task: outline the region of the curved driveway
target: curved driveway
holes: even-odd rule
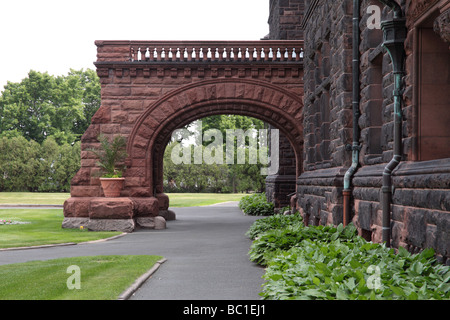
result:
[[[112,240],[94,243],[33,249],[6,251],[0,251],[0,265],[35,260],[44,260],[64,257],[98,255],[141,255],[139,254],[160,255],[167,259],[153,275],[135,293],[130,299],[141,300],[197,300],[260,300],[259,294],[263,280],[264,269],[250,262],[247,254],[252,242],[244,234],[257,217],[244,216],[234,202],[202,207],[173,208],[177,216],[177,220],[167,222],[167,230],[140,230]]]

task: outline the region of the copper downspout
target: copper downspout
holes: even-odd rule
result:
[[[358,124],[360,113],[359,107],[360,103],[360,55],[359,51],[360,37],[359,17],[360,7],[360,0],[353,0],[353,39],[352,46],[353,46],[352,59],[352,93],[353,95],[352,100],[353,122],[353,142],[351,146],[347,144],[346,149],[352,151],[352,164],[345,174],[344,178],[343,201],[344,212],[343,213],[343,225],[346,226],[351,220],[351,186],[351,180],[359,164],[359,153],[361,148],[359,143],[360,133],[359,124]]]
[[[386,166],[383,172],[382,187],[382,240],[388,248],[391,246],[391,212],[393,188],[392,181],[392,172],[398,165],[402,158],[402,102],[403,88],[402,79],[404,72],[404,65],[405,55],[404,42],[406,38],[406,24],[401,7],[394,1],[378,0],[394,10],[394,18],[389,21],[383,21],[381,25],[383,30],[383,46],[388,52],[392,62],[394,79],[394,89],[393,93],[394,99],[394,137],[393,156],[390,162]]]

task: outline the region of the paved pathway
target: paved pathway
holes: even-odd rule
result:
[[[62,257],[125,254],[135,255],[144,254],[164,256],[167,260],[160,267],[135,293],[130,299],[141,300],[197,300],[260,300],[259,293],[263,282],[262,277],[264,269],[250,262],[247,255],[251,242],[244,234],[257,218],[243,215],[234,202],[213,206],[182,208],[173,208],[177,215],[177,220],[168,222],[166,230],[141,230],[113,240],[95,243],[34,249],[7,251],[0,251],[0,265],[35,260],[44,260]]]

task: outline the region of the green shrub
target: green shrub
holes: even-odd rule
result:
[[[279,214],[275,214],[265,218],[256,220],[249,229],[246,234],[250,239],[254,240],[261,234],[267,231],[275,229],[282,229],[290,225],[299,224],[303,223],[303,217],[299,214],[287,215]]]
[[[239,207],[244,213],[248,215],[261,216],[268,216],[274,214],[274,207],[273,203],[267,201],[265,193],[254,193],[256,194],[249,195],[242,198],[239,203]]]

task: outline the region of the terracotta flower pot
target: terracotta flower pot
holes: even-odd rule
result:
[[[121,190],[123,189],[123,186],[125,178],[100,178],[101,184],[105,197],[120,197]]]

